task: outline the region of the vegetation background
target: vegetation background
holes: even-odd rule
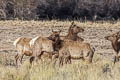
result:
[[[0,21],[0,80],[120,80],[120,76],[119,78],[120,72],[120,62],[117,62],[114,66],[113,61],[113,54],[114,52],[111,45],[111,42],[106,40],[105,39],[104,37],[119,31],[120,29],[120,21],[113,22],[111,21],[108,22],[104,21],[97,22],[85,21],[87,22],[74,21],[77,25],[84,28],[85,30],[84,32],[79,34],[85,41],[83,42],[88,42],[93,47],[95,47],[95,54],[93,58],[93,62],[92,64],[88,64],[81,60],[72,60],[72,64],[68,64],[63,66],[64,67],[59,67],[58,64],[59,61],[58,60],[55,66],[54,66],[52,62],[46,60],[45,62],[41,62],[41,60],[39,60],[39,64],[32,66],[29,63],[29,58],[31,57],[24,56],[23,63],[21,66],[19,61],[19,65],[20,65],[17,69],[14,62],[14,56],[18,53],[13,45],[14,40],[21,36],[33,38],[37,36],[48,36],[51,34],[52,30],[62,30],[61,35],[66,35],[69,27],[70,26],[72,21],[67,20],[63,21],[53,20],[49,21],[49,20],[42,21],[38,21],[30,20],[32,21],[11,20],[7,20],[3,21]]]
[[[0,21],[0,80],[120,80],[120,65],[119,61],[118,63],[114,65],[113,62],[113,54],[114,52],[111,45],[110,41],[105,40],[104,37],[120,30],[120,20],[119,22],[120,14],[120,0],[0,0],[0,20],[4,20],[5,21]],[[52,29],[57,30],[62,30],[62,35],[66,35],[71,22],[70,20],[79,20],[74,22],[80,27],[84,27],[85,31],[79,35],[86,40],[84,41],[91,44],[96,49],[92,64],[87,64],[83,61],[74,61],[69,65],[65,65],[61,68],[58,67],[58,63],[54,66],[50,61],[42,62],[40,60],[39,64],[35,65],[36,66],[32,66],[28,63],[29,57],[25,57],[23,61],[23,64],[18,68],[17,69],[14,63],[14,57],[17,52],[13,45],[14,40],[21,36],[35,38],[33,37],[40,36],[48,36],[51,32]],[[102,21],[94,22],[90,22],[95,20],[100,20]],[[90,20],[92,21],[80,22],[84,20]],[[44,21],[36,21],[38,20],[46,20]],[[52,20],[52,19],[56,19],[57,20]],[[107,20],[109,21],[104,21]]]
[[[70,19],[89,20],[116,20],[120,18],[120,0],[0,0],[0,19],[8,19],[6,20],[12,19],[12,20],[16,19],[29,20],[33,20],[50,19]]]

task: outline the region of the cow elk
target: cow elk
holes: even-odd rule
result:
[[[18,38],[14,41],[14,45],[18,53],[15,55],[15,64],[17,65],[18,60],[20,57],[20,61],[22,64],[22,59],[24,55],[29,56],[33,55],[32,54],[32,53],[29,43],[31,39],[32,41],[32,38],[20,37]]]
[[[60,36],[60,38],[61,40],[68,39],[75,41],[84,41],[84,39],[78,36],[78,33],[83,32],[85,30],[83,28],[79,27],[73,22],[72,21],[70,28],[69,26],[68,34],[65,36]]]
[[[24,37],[20,37],[16,39],[13,44],[14,44],[15,47],[18,53],[15,55],[15,64],[18,65],[18,58],[20,61],[22,65],[22,60],[24,55],[28,56],[32,56],[33,55],[32,46],[31,46],[33,41],[38,38],[40,37],[33,38],[35,39]],[[58,36],[57,32],[53,31],[51,35],[48,37],[44,39],[46,40],[50,40],[51,43],[51,39],[54,41],[56,41],[53,39],[57,36]],[[55,53],[50,53],[45,52],[45,53],[42,54],[42,57],[46,57],[47,55],[47,57],[51,59],[51,56],[50,58],[51,54],[53,55]],[[43,39],[45,38],[40,38]],[[44,42],[44,41],[43,40],[43,42]],[[30,44],[30,42],[31,42],[31,43]],[[48,57],[48,56],[49,56],[50,57]],[[53,43],[54,43],[54,42],[53,42]]]
[[[111,41],[112,46],[115,52],[114,55],[114,65],[118,60],[119,62],[120,55],[119,51],[120,53],[120,43],[119,38],[120,40],[119,32],[116,33],[109,36],[106,36],[105,39]]]
[[[48,37],[40,37],[40,36],[35,38],[30,41],[30,45],[32,48],[33,54],[30,59],[30,63],[31,63],[35,60],[36,61],[40,58],[41,60],[41,56],[45,53],[47,53],[49,56],[50,53],[54,53],[52,54],[56,53],[57,50],[56,49],[55,45],[59,43],[58,41],[60,41],[59,37],[60,39],[59,35],[61,31],[53,31],[53,33]]]
[[[91,63],[93,58],[94,52],[90,46],[90,44],[88,43],[84,43],[79,41],[65,40],[61,43],[61,49],[59,51],[59,65],[63,65],[64,60],[66,64],[67,63],[69,63],[67,62],[71,63],[71,59],[82,59],[90,63]]]

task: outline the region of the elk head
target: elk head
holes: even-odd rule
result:
[[[52,29],[52,33],[48,38],[53,41],[56,41],[60,39],[59,34],[60,36],[61,30],[57,31],[53,31]]]
[[[106,36],[105,39],[111,41],[116,41],[120,38],[117,33],[115,34],[113,34],[109,36]]]
[[[73,22],[72,21],[70,28],[69,27],[69,32],[73,32],[71,33],[76,34],[80,32],[84,32],[84,29],[78,26]]]

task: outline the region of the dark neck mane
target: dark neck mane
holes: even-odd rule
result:
[[[114,50],[118,53],[120,49],[120,43],[117,39],[116,41],[112,41],[112,46]]]

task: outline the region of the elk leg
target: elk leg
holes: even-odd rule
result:
[[[62,57],[61,65],[63,66],[64,60]]]
[[[70,65],[71,63],[71,57],[69,55],[68,62]]]
[[[62,64],[63,67],[63,58],[61,56],[59,59],[59,68]]]
[[[43,59],[41,57],[44,53],[44,51],[42,51],[38,56],[38,57],[43,63]]]
[[[114,58],[114,64],[119,61],[119,58],[118,53],[115,53]]]
[[[119,57],[117,55],[116,60],[117,58],[117,63],[119,61]]]
[[[59,68],[61,65],[61,57],[59,57]]]
[[[18,62],[17,64],[19,57],[18,53],[16,56],[15,54],[15,64],[18,65]]]
[[[71,64],[71,58],[70,53],[67,57],[67,63],[70,64]]]
[[[38,61],[39,57],[37,55],[35,58],[35,61],[38,65]]]
[[[88,57],[84,57],[86,58],[82,58],[88,63],[92,63],[92,58]]]
[[[52,57],[53,64],[55,65],[58,57],[58,54],[54,54]]]
[[[65,64],[69,63],[70,65],[70,59],[71,58],[67,57],[65,59]]]
[[[92,59],[90,58],[88,58],[88,63],[92,63]]]
[[[68,60],[68,58],[65,58],[65,64],[67,64]]]
[[[118,56],[114,56],[114,64],[119,61],[119,57]]]
[[[116,56],[114,56],[114,65],[116,62]]]
[[[35,56],[35,59],[34,59],[36,63],[38,63],[38,59],[41,59],[42,51],[40,51],[38,55],[37,53]]]
[[[20,61],[22,65],[22,61],[24,54],[22,54],[21,57]]]
[[[30,63],[31,65],[34,60],[35,58],[33,55],[32,57],[30,57],[29,61]]]

